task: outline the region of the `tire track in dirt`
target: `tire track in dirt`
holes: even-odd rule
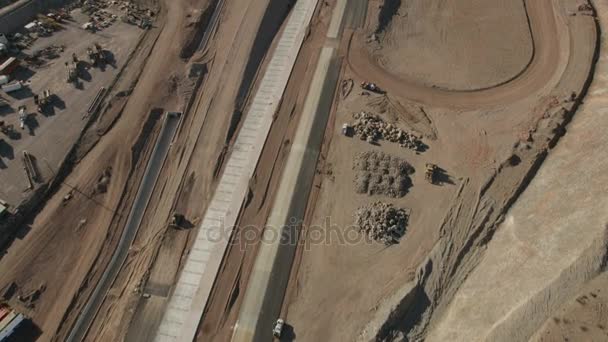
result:
[[[561,64],[561,51],[569,49],[568,34],[560,31],[566,25],[558,25],[558,21],[565,20],[558,13],[553,2],[549,0],[528,1],[525,3],[532,34],[534,53],[531,63],[521,74],[510,82],[487,89],[474,91],[457,91],[426,87],[413,81],[399,77],[382,68],[369,53],[365,45],[363,33],[359,32],[352,35],[349,44],[347,56],[347,62],[355,74],[364,79],[372,79],[392,94],[418,102],[444,107],[455,107],[469,109],[476,109],[480,107],[507,105],[529,96],[551,84],[553,78],[559,71]]]

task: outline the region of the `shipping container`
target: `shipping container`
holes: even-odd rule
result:
[[[10,313],[10,309],[9,309],[6,307],[0,307],[0,323],[4,318],[4,317],[8,315]]]
[[[20,82],[13,82],[13,83],[2,85],[2,90],[6,93],[8,93],[19,90],[23,88],[23,84]]]
[[[18,329],[21,324],[25,319],[25,318],[22,314],[18,314],[12,321],[4,330],[0,331],[0,342],[6,342],[14,332]]]
[[[17,68],[19,64],[19,60],[17,58],[13,57],[9,57],[9,58],[5,60],[1,65],[0,63],[0,75],[9,75]]]
[[[12,311],[0,321],[0,331],[3,331],[5,327],[7,327],[10,323],[17,315],[14,311]]]

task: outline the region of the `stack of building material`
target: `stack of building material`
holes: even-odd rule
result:
[[[375,202],[369,205],[365,206],[358,209],[355,214],[355,222],[360,232],[365,234],[370,238],[376,241],[382,242],[386,245],[391,245],[399,242],[405,232],[409,217],[409,213],[407,209],[397,208],[391,204],[380,202]]]
[[[383,195],[391,197],[404,197],[412,184],[409,174],[414,173],[414,168],[406,161],[402,159],[382,152],[370,151],[366,151],[358,154],[355,158],[353,168],[356,172],[355,177],[355,191],[358,193],[366,193],[370,195]]]
[[[400,144],[400,146],[415,150],[421,150],[423,145],[420,138],[399,128],[392,124],[388,124],[377,115],[365,112],[355,113],[354,116],[355,121],[353,127],[356,135],[357,135],[363,140],[374,143],[381,139]]]

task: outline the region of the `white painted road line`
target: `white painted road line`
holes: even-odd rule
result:
[[[219,196],[215,194],[203,219],[186,265],[191,269],[188,261],[192,258],[201,261],[201,255],[196,251],[212,251],[203,264],[197,264],[200,273],[191,273],[184,269],[178,279],[176,289],[195,284],[197,288],[194,297],[183,297],[178,293],[171,296],[155,339],[158,342],[193,341],[224,254],[228,246],[232,229],[236,222],[237,216],[248,190],[248,184],[258,162],[272,123],[274,114],[278,107],[308,29],[309,23],[319,0],[297,0],[288,19],[285,30],[279,38],[280,54],[274,53],[252,102],[251,107],[245,118],[242,128],[239,132],[232,154],[226,165],[237,164],[240,168],[227,168],[221,177],[218,186],[222,193],[221,198],[225,198],[226,193],[232,194],[232,201],[228,203],[218,200]],[[201,240],[200,236],[207,237]]]

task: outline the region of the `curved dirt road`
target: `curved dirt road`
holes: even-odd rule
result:
[[[398,95],[418,102],[432,104],[436,106],[444,106],[475,109],[480,107],[495,106],[512,103],[533,94],[556,81],[555,77],[560,75],[570,54],[569,43],[570,37],[563,12],[555,8],[554,2],[550,0],[525,1],[532,34],[534,52],[531,63],[520,75],[509,82],[492,88],[476,91],[454,91],[428,87],[410,80],[398,77],[379,66],[369,52],[364,41],[365,37],[360,32],[352,35],[348,50],[347,61],[353,72],[363,79],[370,79],[379,84],[390,93]]]

